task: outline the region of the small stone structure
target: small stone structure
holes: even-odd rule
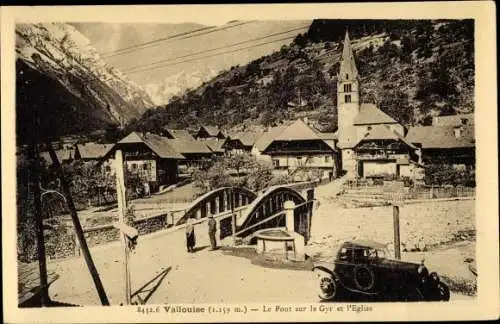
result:
[[[281,227],[256,231],[255,236],[257,239],[257,253],[264,254],[271,252],[271,251],[282,250],[282,255],[285,260],[301,261],[305,261],[305,241],[303,236],[295,231],[294,224],[294,213],[295,205],[293,201],[285,201],[284,206],[286,217],[286,228]],[[290,247],[290,244],[293,252],[293,257],[290,257],[288,252]]]

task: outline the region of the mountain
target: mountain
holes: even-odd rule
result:
[[[270,54],[259,58],[246,65],[231,67],[197,88],[171,101],[168,105],[147,111],[131,128],[155,130],[165,125],[172,127],[185,127],[200,124],[209,124],[223,126],[227,128],[241,128],[253,125],[272,125],[306,116],[322,130],[336,129],[336,82],[343,37],[347,28],[351,38],[361,79],[361,94],[363,102],[376,104],[385,112],[405,125],[427,124],[433,115],[474,112],[474,20],[314,20],[306,33],[297,35],[293,42]]]
[[[37,127],[42,134],[52,137],[79,132],[87,132],[129,122],[138,117],[154,104],[144,89],[128,80],[125,75],[101,60],[96,50],[90,45],[90,41],[73,26],[62,23],[41,23],[37,24],[16,24],[16,115],[19,139],[24,140],[29,133],[23,133],[24,130],[34,126],[32,116],[36,112],[41,119]]]
[[[161,84],[148,84],[143,87],[156,105],[163,105],[168,103],[172,97],[181,95],[190,89],[198,88],[203,83],[215,77],[218,73],[212,69],[208,68],[203,71],[188,72],[182,71],[165,79]]]

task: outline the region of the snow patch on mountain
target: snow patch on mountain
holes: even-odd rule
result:
[[[140,86],[134,83],[118,70],[110,66],[101,59],[97,51],[91,44],[90,40],[73,26],[65,23],[39,23],[35,24],[16,24],[16,49],[17,57],[25,62],[38,71],[55,79],[63,85],[72,94],[81,98],[92,98],[98,106],[107,110],[112,116],[115,122],[126,123],[132,119],[140,117],[146,110],[154,106],[154,104],[146,91]],[[78,85],[83,82],[84,88]]]
[[[161,84],[148,84],[143,87],[156,105],[162,105],[166,104],[175,96],[179,96],[186,92],[187,90],[196,88],[200,86],[205,82],[213,78],[218,75],[218,72],[210,68],[200,71],[189,72],[182,71],[174,75],[167,77]]]

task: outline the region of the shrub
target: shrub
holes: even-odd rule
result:
[[[274,175],[272,166],[267,163],[259,161],[253,156],[249,154],[240,154],[232,156],[228,156],[214,163],[211,167],[206,170],[201,170],[193,172],[193,184],[204,192],[208,192],[221,187],[230,186],[238,186],[245,187],[253,191],[259,191],[267,187],[274,185],[287,183],[291,181],[289,176],[278,176]]]
[[[462,170],[454,168],[453,165],[447,164],[431,164],[426,167],[426,170],[424,180],[426,185],[451,185],[455,186],[459,185],[471,187],[475,187],[475,170]]]

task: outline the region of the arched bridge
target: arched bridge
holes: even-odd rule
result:
[[[308,240],[314,199],[314,189],[309,188],[304,194],[294,189],[292,185],[279,185],[268,188],[257,194],[246,188],[232,187],[222,187],[205,194],[196,199],[186,210],[185,214],[177,221],[176,225],[183,225],[188,218],[203,219],[210,214],[215,214],[219,224],[220,239],[232,236],[235,230],[235,236],[244,239],[251,239],[253,233],[260,229],[287,226],[284,206],[284,202],[293,201],[295,205],[294,212],[294,229]],[[232,225],[235,219],[235,226]]]
[[[250,241],[256,231],[264,228],[283,227],[287,226],[284,205],[285,201],[293,201],[295,205],[293,212],[294,226],[295,231],[303,235],[306,241],[309,239],[311,221],[314,198],[314,189],[307,190],[305,196],[289,186],[284,185],[271,187],[263,192],[254,200],[237,213],[235,218],[228,216],[220,219],[220,238],[222,239],[232,235],[232,220],[236,219],[235,236]]]
[[[181,225],[185,223],[188,218],[192,218],[199,219],[207,217],[209,212],[214,215],[233,211],[249,204],[257,197],[257,194],[248,189],[240,187],[221,187],[205,194],[199,197],[188,206],[184,215],[177,221],[176,225]]]

